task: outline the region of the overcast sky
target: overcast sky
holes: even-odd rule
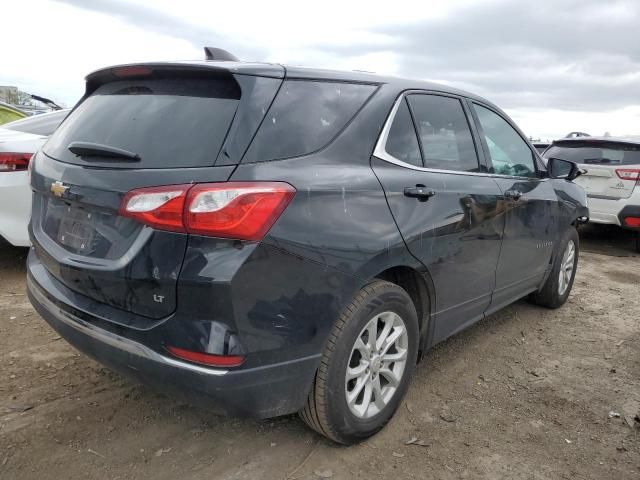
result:
[[[2,4],[2,46],[0,50],[0,85],[15,85],[27,92],[41,94],[72,106],[83,93],[83,77],[92,70],[112,64],[143,61],[203,58],[203,45],[222,47],[244,59],[343,69],[358,69],[447,83],[484,96],[509,112],[527,135],[548,139],[578,130],[596,134],[640,134],[640,0],[445,0],[359,2],[325,0],[308,4],[302,0],[282,2],[166,0],[12,0]]]

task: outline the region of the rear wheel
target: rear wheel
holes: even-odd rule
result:
[[[557,308],[563,305],[566,301],[571,291],[575,277],[578,262],[579,250],[579,239],[578,234],[575,228],[571,227],[565,234],[558,246],[558,251],[550,274],[542,288],[537,292],[531,295],[530,299],[533,303],[550,308]]]
[[[384,427],[396,410],[406,392],[416,363],[418,342],[418,321],[415,308],[410,297],[401,287],[386,281],[376,280],[359,291],[335,323],[323,351],[320,366],[306,404],[300,414],[301,418],[312,428],[321,434],[339,443],[351,444],[369,437]]]

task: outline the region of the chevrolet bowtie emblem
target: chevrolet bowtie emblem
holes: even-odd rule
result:
[[[62,197],[64,194],[69,188],[69,186],[65,186],[62,182],[58,181],[54,181],[51,185],[50,189],[53,194],[58,197]]]

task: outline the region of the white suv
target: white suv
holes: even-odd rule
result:
[[[586,172],[574,181],[585,189],[588,197],[591,222],[617,225],[634,231],[634,247],[640,252],[640,189],[640,139],[616,137],[580,137],[557,140],[543,153],[545,159],[556,158],[574,161]]]

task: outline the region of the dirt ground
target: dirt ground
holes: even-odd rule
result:
[[[419,366],[408,395],[391,423],[377,436],[355,447],[336,446],[308,430],[296,416],[260,422],[218,417],[152,391],[112,373],[72,349],[36,315],[25,296],[24,265],[26,250],[0,245],[0,479],[311,479],[315,478],[554,479],[640,479],[640,429],[633,418],[640,405],[640,257],[629,250],[628,238],[616,231],[588,230],[583,234],[583,251],[573,294],[566,306],[554,312],[519,302],[434,348]]]

